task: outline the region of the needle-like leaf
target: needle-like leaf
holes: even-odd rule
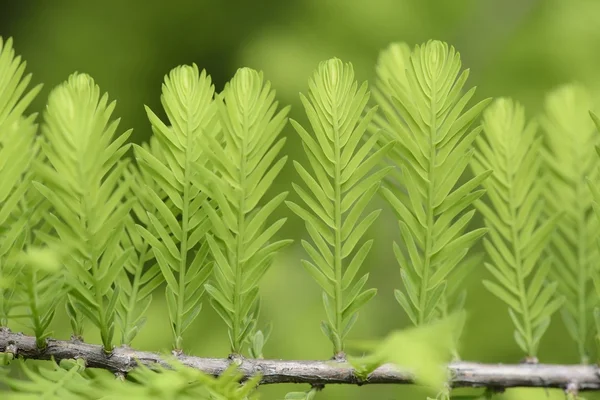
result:
[[[212,303],[228,326],[232,352],[239,355],[244,344],[249,343],[253,354],[252,338],[260,331],[256,330],[259,308],[258,284],[270,265],[277,251],[292,241],[288,240],[273,240],[284,223],[285,217],[269,224],[269,217],[285,199],[287,192],[279,194],[261,206],[266,192],[285,164],[287,157],[277,158],[286,138],[278,138],[287,121],[288,106],[277,112],[278,104],[275,100],[275,91],[271,89],[270,83],[264,81],[262,73],[242,67],[225,87],[223,92],[216,101],[223,133],[222,141],[212,138],[206,140],[204,148],[206,156],[214,167],[214,173],[206,173],[204,177],[211,197],[215,199],[214,207],[209,214],[215,228],[209,238],[209,244],[215,258],[215,283],[205,286],[212,298]]]
[[[549,264],[551,260],[543,257],[543,251],[557,222],[557,215],[545,219],[536,213],[527,212],[542,202],[539,195],[545,184],[540,172],[541,162],[539,155],[541,143],[536,122],[526,124],[524,108],[510,99],[497,99],[484,113],[483,124],[485,135],[477,139],[477,151],[471,164],[475,173],[493,169],[493,174],[484,184],[489,202],[478,201],[477,205],[484,216],[486,225],[490,230],[489,238],[483,242],[492,262],[484,265],[494,277],[493,281],[484,280],[485,287],[509,306],[509,314],[515,326],[514,336],[519,347],[530,357],[536,357],[540,340],[548,326],[552,315],[561,305],[564,299],[556,293],[556,284],[549,282]]]
[[[476,188],[489,176],[490,171],[481,171],[465,184],[460,181],[472,155],[471,145],[480,132],[480,128],[469,129],[490,100],[484,100],[467,109],[466,105],[474,92],[474,88],[463,94],[462,90],[469,70],[461,71],[460,54],[444,42],[430,41],[410,51],[405,44],[393,44],[381,54],[377,67],[378,81],[376,100],[386,118],[376,119],[376,125],[385,132],[383,143],[396,143],[385,162],[400,167],[384,182],[383,195],[395,211],[400,221],[400,232],[404,246],[394,245],[395,255],[400,265],[404,291],[395,291],[396,299],[414,324],[419,325],[433,321],[448,312],[447,305],[455,300],[446,293],[448,277],[468,264],[464,259],[470,248],[485,234],[486,229],[470,230],[468,224],[473,216],[472,203],[484,193]]]
[[[38,164],[39,181],[34,184],[52,206],[52,212],[47,214],[47,220],[54,229],[59,239],[48,238],[50,244],[58,242],[70,249],[68,258],[65,262],[68,272],[68,282],[71,287],[70,312],[71,321],[77,336],[82,334],[81,315],[88,317],[100,331],[105,351],[110,352],[112,348],[118,287],[114,285],[117,274],[123,267],[131,248],[123,249],[120,244],[124,221],[130,210],[130,202],[125,200],[128,183],[123,177],[123,171],[127,164],[120,159],[129,146],[124,145],[131,131],[114,137],[119,122],[110,120],[116,103],[108,103],[108,95],[100,95],[100,89],[89,75],[76,73],[52,91],[49,98],[42,129],[44,136],[43,150],[48,162]]]
[[[17,254],[30,242],[34,221],[30,220],[33,207],[26,201],[31,191],[31,165],[39,150],[39,146],[34,143],[38,125],[34,124],[35,115],[28,117],[24,115],[25,110],[41,89],[41,84],[28,90],[31,74],[25,75],[26,63],[22,61],[20,56],[15,55],[12,39],[4,40],[0,37],[0,326],[7,326],[12,306],[20,267],[8,259]]]
[[[307,229],[317,248],[304,241],[303,246],[314,262],[304,261],[303,265],[324,291],[323,299],[328,320],[322,324],[323,331],[333,343],[335,354],[339,355],[343,350],[343,340],[356,320],[358,311],[376,294],[376,289],[362,290],[369,274],[365,274],[356,281],[358,270],[369,252],[372,242],[368,241],[360,247],[361,239],[379,215],[379,209],[363,217],[363,212],[378,189],[384,173],[369,174],[391,148],[392,143],[377,150],[373,148],[380,135],[373,135],[359,146],[375,113],[376,108],[366,109],[366,115],[362,116],[370,96],[366,82],[359,87],[355,79],[352,65],[343,63],[337,59],[332,59],[320,64],[309,84],[308,97],[300,96],[314,134],[309,134],[296,120],[291,123],[300,135],[312,170],[312,176],[300,163],[295,163],[296,169],[309,191],[298,185],[293,186],[307,207],[303,207],[292,202],[287,203],[291,210],[305,220]]]
[[[549,253],[552,257],[554,265],[551,272],[566,300],[562,313],[564,321],[570,328],[568,330],[577,345],[578,354],[583,364],[589,361],[590,332],[593,325],[591,316],[593,308],[600,304],[594,294],[592,277],[597,268],[598,250],[596,239],[598,235],[598,220],[593,217],[592,195],[588,188],[586,178],[597,183],[599,162],[595,149],[600,142],[600,137],[588,112],[593,108],[592,96],[580,85],[571,84],[559,87],[548,95],[545,102],[545,112],[541,119],[541,125],[544,129],[547,146],[543,150],[543,161],[551,182],[545,190],[544,197],[548,214],[563,213],[552,236]],[[569,283],[576,282],[574,286]]]
[[[150,109],[146,109],[155,138],[148,147],[135,146],[135,154],[144,179],[153,179],[153,183],[136,188],[143,209],[136,210],[141,223],[137,227],[143,241],[151,246],[156,263],[152,265],[148,279],[151,286],[158,284],[156,274],[159,269],[167,283],[166,298],[174,341],[173,345],[176,350],[182,350],[184,332],[195,319],[200,311],[204,285],[212,268],[211,260],[207,258],[208,245],[204,238],[210,226],[204,205],[207,200],[207,194],[203,192],[200,177],[206,162],[206,156],[203,151],[202,142],[213,138],[218,131],[214,100],[214,87],[205,71],[199,72],[197,65],[176,67],[166,76],[162,89],[161,101],[171,126],[166,125]],[[130,233],[133,240],[136,233]],[[137,262],[146,262],[140,258]]]

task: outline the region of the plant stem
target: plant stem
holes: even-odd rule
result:
[[[342,241],[341,236],[342,226],[341,199],[341,155],[340,134],[337,115],[336,98],[332,102],[332,113],[335,163],[334,164],[334,193],[335,197],[334,206],[334,223],[335,227],[334,238],[334,248],[335,296],[336,318],[334,352],[334,356],[338,356],[342,354],[344,349],[341,339],[341,334],[343,331],[343,322],[342,318],[344,305],[343,302],[342,281],[343,277],[342,252]]]
[[[592,365],[512,364],[487,364],[460,361],[446,364],[450,378],[448,383],[451,388],[466,387],[480,388],[485,387],[497,389],[521,387],[558,388],[564,389],[576,382],[579,391],[592,390],[600,390],[600,367]],[[262,384],[301,383],[318,385],[339,384],[354,385],[377,384],[415,384],[413,372],[388,364],[382,365],[371,373],[366,380],[358,380],[355,371],[349,364],[341,362],[333,363],[329,360],[289,360],[243,359],[238,367],[242,381],[260,373]],[[43,360],[84,359],[88,368],[98,368],[124,374],[134,369],[139,363],[151,368],[161,365],[167,367],[173,356],[134,350],[127,347],[119,347],[114,349],[109,358],[104,354],[102,346],[77,342],[48,339],[46,349],[42,351],[37,347],[35,337],[14,333],[5,328],[0,330],[0,352],[16,353],[24,359]],[[187,366],[201,371],[209,375],[217,376],[223,373],[232,364],[229,358],[216,359],[181,355],[175,355],[177,360]]]

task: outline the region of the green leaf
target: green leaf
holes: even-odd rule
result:
[[[489,239],[483,242],[492,263],[485,265],[500,285],[489,281],[483,281],[486,288],[508,305],[511,318],[517,329],[514,336],[518,346],[530,356],[535,356],[545,330],[543,326],[556,310],[555,295],[555,284],[551,284],[540,291],[548,277],[550,266],[549,260],[541,263],[540,256],[547,243],[557,220],[557,214],[544,219],[541,213],[530,212],[533,208],[542,206],[539,196],[540,170],[534,161],[539,158],[537,130],[533,123],[526,124],[524,108],[511,99],[497,99],[484,114],[483,123],[485,138],[478,138],[477,149],[471,164],[475,174],[492,166],[494,170],[490,178],[484,182],[490,202],[478,201],[477,206],[483,215],[489,231]]]
[[[473,202],[484,193],[478,188],[489,176],[491,172],[480,173],[464,183],[462,179],[472,153],[471,144],[480,133],[481,128],[469,129],[490,101],[485,99],[463,112],[474,92],[474,88],[462,95],[462,89],[468,76],[468,71],[461,72],[460,54],[445,43],[431,40],[409,51],[406,45],[391,46],[382,52],[377,65],[378,83],[377,102],[386,118],[375,118],[375,126],[384,130],[382,146],[395,145],[382,164],[402,165],[401,172],[390,176],[382,194],[398,215],[405,249],[395,248],[396,257],[400,264],[407,297],[395,296],[415,325],[426,324],[438,318],[436,304],[446,298],[444,280],[456,269],[470,248],[486,233],[485,229],[466,230],[473,215]],[[404,251],[409,256],[410,264],[405,263]]]
[[[377,294],[377,289],[372,288],[365,291],[360,294],[349,304],[344,308],[342,316],[343,320],[350,318],[354,313],[362,307],[369,301]]]
[[[496,296],[500,299],[506,303],[514,310],[519,313],[523,313],[522,308],[517,299],[506,290],[500,286],[493,282],[486,280],[481,281],[485,287]]]
[[[531,237],[528,243],[543,245],[549,241],[543,252],[552,256],[554,265],[551,271],[551,277],[558,282],[557,295],[564,296],[563,322],[574,324],[575,338],[580,359],[583,363],[587,362],[589,353],[589,336],[593,325],[589,314],[598,304],[598,292],[593,289],[592,276],[597,267],[595,260],[598,256],[598,218],[590,218],[599,199],[594,190],[586,190],[582,184],[586,179],[591,182],[592,187],[597,187],[600,177],[600,161],[594,148],[600,144],[599,126],[594,116],[590,117],[590,110],[597,111],[597,105],[593,95],[580,84],[567,84],[556,88],[546,96],[543,114],[539,121],[544,133],[544,149],[542,159],[538,161],[543,163],[542,167],[546,173],[548,182],[542,189],[546,202],[544,211],[552,217],[560,214],[560,218],[551,218],[544,229],[540,228]],[[569,282],[575,283],[574,291]]]
[[[217,274],[214,284],[205,286],[213,297],[231,315],[226,317],[228,325],[232,353],[240,354],[244,343],[254,336],[258,315],[250,311],[258,299],[258,284],[270,265],[275,251],[287,245],[289,240],[270,243],[287,219],[283,218],[269,224],[268,219],[286,197],[287,193],[277,195],[260,208],[259,204],[286,162],[286,156],[277,159],[285,141],[277,139],[287,122],[288,106],[276,113],[275,93],[260,72],[247,68],[240,68],[215,101],[218,112],[218,121],[222,129],[220,137],[206,141],[202,149],[213,165],[213,169],[201,168],[197,180],[209,188],[213,203],[205,203],[215,236],[209,240],[211,252],[216,261]],[[300,189],[300,195],[310,201],[310,195]]]
[[[189,245],[194,242],[204,246],[205,226],[199,222],[207,220],[206,199],[203,185],[198,182],[196,170],[203,168],[207,158],[202,156],[202,145],[217,134],[218,128],[214,100],[214,87],[209,76],[195,65],[175,67],[163,80],[161,99],[170,127],[161,121],[151,109],[146,110],[154,135],[149,149],[136,147],[135,152],[144,179],[154,184],[145,186],[148,192],[145,199],[152,208],[148,213],[145,229],[139,227],[139,232],[152,249],[161,271],[168,285],[167,296],[171,326],[173,330],[173,348],[182,350],[182,334],[196,317],[200,309],[199,300],[210,269],[210,261],[203,257],[195,259],[188,258]]]
[[[329,323],[321,327],[334,346],[334,352],[338,354],[344,350],[342,340],[356,320],[355,313],[377,292],[373,290],[360,291],[366,280],[367,274],[346,294],[372,245],[372,240],[361,245],[349,264],[344,261],[352,254],[366,232],[378,217],[380,210],[376,210],[361,219],[363,212],[379,188],[381,180],[391,168],[373,170],[393,146],[393,143],[377,149],[378,135],[372,135],[361,141],[376,112],[376,108],[366,108],[370,95],[366,82],[359,87],[355,79],[352,65],[344,63],[337,58],[320,63],[309,83],[308,95],[300,97],[311,126],[312,133],[293,120],[292,125],[300,137],[313,173],[298,162],[294,162],[295,168],[310,193],[297,184],[292,184],[306,207],[292,202],[285,202],[290,209],[306,222],[307,230],[315,245],[302,244],[316,264],[303,260],[304,267],[330,297],[328,312]]]
[[[76,73],[70,76],[68,80],[53,90],[49,97],[42,130],[45,142],[43,150],[48,162],[43,176],[48,183],[40,192],[55,206],[61,204],[56,210],[56,216],[47,220],[64,241],[66,246],[79,249],[83,252],[83,259],[73,253],[71,261],[66,263],[69,267],[69,272],[84,284],[75,286],[73,295],[81,302],[75,307],[76,313],[83,312],[99,328],[104,348],[107,352],[112,350],[115,314],[111,308],[116,298],[113,289],[114,278],[126,256],[115,256],[118,242],[129,207],[123,200],[127,188],[122,182],[125,165],[119,160],[127,149],[123,144],[129,135],[130,131],[113,138],[119,121],[109,122],[116,103],[108,103],[108,96],[100,94],[100,90],[90,76]],[[93,293],[94,298],[108,302],[108,308],[100,302],[94,302],[91,309],[89,302],[81,303],[87,297],[81,291]]]
[[[438,391],[442,389],[448,380],[445,366],[451,357],[454,333],[464,319],[464,314],[455,314],[432,323],[424,324],[404,330],[392,332],[382,340],[370,342],[366,341],[354,343],[352,347],[369,352],[365,357],[354,359],[349,359],[354,368],[359,371],[368,365],[368,369],[361,375],[365,375],[380,365],[388,363],[414,371],[417,382]]]

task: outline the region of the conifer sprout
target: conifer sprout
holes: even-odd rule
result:
[[[374,241],[367,240],[355,251],[358,244],[368,229],[375,221],[381,210],[374,210],[361,219],[361,214],[380,187],[380,181],[386,171],[369,174],[378,164],[393,144],[389,144],[371,154],[380,135],[372,134],[364,144],[360,143],[377,109],[373,107],[366,110],[366,115],[362,116],[370,96],[366,81],[358,88],[352,65],[336,58],[321,63],[309,83],[308,97],[301,94],[301,99],[313,131],[312,135],[293,119],[292,124],[302,139],[303,148],[308,158],[312,173],[299,163],[294,163],[297,172],[308,189],[308,192],[299,185],[293,184],[294,189],[306,205],[306,209],[292,202],[287,202],[290,209],[304,220],[313,244],[303,240],[302,244],[312,261],[303,260],[302,264],[323,290],[323,300],[328,321],[322,321],[322,331],[332,341],[335,357],[343,357],[344,339],[356,321],[359,310],[377,293],[375,288],[363,290],[370,274],[365,273],[358,280],[354,280]]]
[[[438,41],[430,41],[409,52],[405,44],[394,44],[381,54],[377,68],[378,78],[377,102],[386,118],[377,118],[377,124],[385,133],[383,143],[396,143],[386,162],[398,167],[382,189],[383,195],[398,215],[403,247],[395,242],[394,249],[405,291],[395,290],[395,297],[414,325],[426,324],[448,314],[448,303],[457,301],[448,295],[455,295],[460,277],[473,266],[478,258],[465,258],[469,250],[486,232],[485,227],[468,231],[467,226],[474,215],[473,202],[485,193],[478,187],[492,171],[482,171],[465,183],[458,183],[473,153],[472,144],[481,131],[480,127],[469,129],[490,100],[483,100],[463,112],[476,88],[461,93],[470,71],[461,71],[460,55],[445,43]],[[461,309],[465,297],[462,293],[463,300],[456,302],[455,310]]]
[[[34,122],[36,115],[27,116],[23,113],[42,88],[38,85],[27,91],[31,78],[31,74],[25,75],[26,62],[21,61],[21,57],[15,55],[12,37],[4,41],[0,36],[0,327],[6,327],[15,302],[14,296],[20,268],[19,263],[14,262],[13,256],[23,249],[30,233],[28,227],[29,211],[23,208],[26,205],[22,198],[31,190],[31,177],[33,161],[39,151],[34,145],[37,126]]]
[[[544,202],[540,199],[547,184],[540,171],[542,162],[539,153],[542,142],[535,122],[526,123],[524,107],[510,99],[502,98],[495,101],[483,115],[484,137],[478,138],[476,155],[471,165],[475,173],[493,168],[494,174],[483,184],[487,191],[487,201],[477,201],[477,208],[483,215],[490,232],[484,243],[490,262],[484,264],[495,280],[483,280],[484,287],[507,304],[510,317],[515,327],[514,338],[520,348],[532,361],[537,359],[540,340],[550,324],[551,317],[563,304],[564,298],[557,293],[557,283],[548,278],[552,260],[543,254],[560,214],[555,214],[550,217],[544,215]]]
[[[100,90],[91,77],[85,74],[75,73],[65,82],[53,90],[50,94],[42,128],[44,139],[42,148],[49,162],[38,164],[37,173],[39,181],[34,184],[52,206],[52,211],[46,214],[47,221],[54,228],[54,235],[38,233],[47,243],[68,248],[69,256],[64,262],[68,271],[67,282],[70,287],[67,308],[75,336],[81,337],[83,332],[83,316],[89,320],[99,329],[105,352],[112,351],[119,286],[115,284],[115,279],[133,248],[121,248],[120,243],[125,218],[129,213],[133,199],[125,199],[129,186],[123,175],[127,162],[121,159],[129,146],[124,144],[132,131],[114,137],[119,120],[110,121],[116,102],[109,103],[107,94],[101,95]]]
[[[591,178],[587,178],[588,187],[592,195],[592,206],[596,216],[596,221],[600,221],[600,166],[598,164],[593,168],[596,168],[595,179]],[[593,314],[595,329],[595,337],[596,349],[600,352],[600,305],[596,305],[593,310]],[[592,272],[592,276],[596,297],[600,297],[600,274],[596,268]],[[600,119],[594,112],[590,111],[590,115],[598,132],[597,135],[600,135]],[[600,157],[600,145],[595,145],[596,157]],[[600,251],[600,236],[596,235],[596,246]]]
[[[264,81],[263,74],[249,68],[240,68],[215,101],[222,130],[222,136],[218,138],[210,137],[205,140],[204,151],[212,169],[202,168],[200,185],[207,185],[206,191],[214,201],[213,206],[206,202],[204,206],[208,212],[212,228],[207,237],[211,252],[215,260],[214,281],[206,285],[213,306],[228,327],[232,354],[242,354],[242,346],[250,344],[250,353],[255,356],[262,356],[263,334],[257,327],[260,305],[258,294],[258,284],[270,266],[277,251],[290,244],[292,240],[272,240],[287,219],[283,218],[268,224],[268,219],[287,196],[287,191],[275,196],[260,206],[267,191],[287,161],[287,155],[279,158],[279,153],[285,143],[285,138],[278,138],[287,121],[289,106],[277,111],[278,103],[269,82]]]
[[[589,362],[591,331],[593,324],[592,311],[599,303],[593,284],[593,276],[598,266],[598,220],[593,218],[592,195],[588,187],[586,179],[596,182],[598,178],[598,159],[594,149],[600,142],[600,137],[589,114],[594,107],[590,94],[580,85],[570,84],[558,88],[547,95],[545,103],[545,112],[541,119],[541,124],[544,130],[546,146],[543,150],[544,159],[550,182],[545,190],[546,213],[550,215],[558,212],[562,215],[552,236],[548,253],[553,259],[551,274],[558,283],[558,289],[566,300],[561,312],[566,328],[577,345],[577,350],[582,363]]]
[[[153,254],[151,245],[145,240],[136,227],[136,220],[148,226],[150,225],[149,214],[155,214],[156,210],[148,192],[151,190],[162,198],[166,197],[147,170],[131,165],[125,172],[131,187],[131,194],[137,200],[132,206],[132,211],[127,217],[121,241],[121,247],[126,248],[132,247],[136,250],[130,254],[117,278],[116,284],[119,285],[121,294],[117,308],[117,315],[121,329],[121,344],[130,345],[145,323],[146,319],[145,315],[152,301],[152,294],[164,281],[160,268]],[[157,145],[156,137],[152,137],[151,144]],[[158,149],[148,150],[158,155]]]
[[[199,72],[196,65],[175,67],[165,78],[162,88],[161,101],[171,126],[166,125],[150,109],[146,108],[155,138],[148,147],[135,146],[136,158],[143,174],[155,181],[153,185],[144,185],[136,190],[146,191],[143,202],[152,206],[151,212],[146,208],[147,217],[141,216],[138,230],[144,241],[150,245],[157,264],[167,284],[165,291],[171,328],[173,336],[173,346],[176,351],[183,351],[183,334],[195,320],[201,310],[204,287],[212,269],[212,262],[208,256],[208,245],[204,237],[210,228],[205,202],[208,198],[200,183],[203,164],[208,162],[201,143],[219,134],[219,129],[214,101],[214,87],[206,71]]]

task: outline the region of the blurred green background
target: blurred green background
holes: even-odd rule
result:
[[[412,46],[434,38],[453,44],[461,53],[464,66],[472,70],[468,86],[478,85],[477,98],[510,96],[525,104],[530,116],[540,111],[546,92],[563,83],[579,81],[597,94],[600,84],[600,0],[368,0],[286,0],[222,1],[182,0],[158,1],[127,0],[82,1],[64,0],[42,1],[5,1],[0,8],[0,36],[14,38],[17,51],[27,62],[35,83],[44,82],[44,89],[31,108],[42,112],[49,90],[75,71],[90,73],[117,103],[116,115],[122,118],[121,129],[134,128],[134,142],[146,141],[151,131],[142,105],[148,105],[161,116],[160,91],[163,76],[177,65],[195,63],[210,73],[219,91],[241,65],[263,70],[277,91],[280,104],[292,104],[291,118],[306,122],[297,93],[307,90],[307,80],[319,62],[334,56],[353,63],[358,79],[373,82],[377,53],[393,41],[406,41]],[[297,242],[306,235],[300,219],[291,216],[280,236],[295,239],[297,244],[281,255],[262,283],[263,322],[272,321],[274,328],[264,354],[269,358],[325,359],[331,356],[332,349],[318,326],[324,316],[319,288],[301,268],[302,251]],[[369,234],[377,240],[366,265],[371,272],[370,284],[380,292],[362,313],[350,338],[378,338],[409,323],[394,299],[392,290],[400,285],[398,266],[393,258],[391,244],[398,236],[395,219],[382,201],[372,206],[386,209]],[[522,355],[513,341],[511,322],[503,304],[484,290],[479,281],[487,274],[482,267],[463,284],[470,289],[467,306],[469,317],[463,339],[462,357],[485,362],[518,362]],[[186,334],[187,353],[220,358],[228,354],[228,339],[224,325],[206,303],[193,329]],[[370,386],[364,387],[327,387],[317,399],[424,399],[423,391],[412,387]],[[152,350],[170,350],[171,339],[165,302],[158,292],[147,325],[134,343],[136,348]],[[543,341],[540,357],[542,362],[577,363],[576,350],[557,315]],[[510,390],[497,398],[509,399],[564,398],[560,391]],[[282,399],[287,391],[309,389],[302,386],[282,385],[260,388],[264,399]],[[293,160],[302,157],[295,132],[289,126],[283,133],[289,137],[285,150]],[[273,191],[291,190],[290,181],[297,179],[289,162]],[[55,337],[68,338],[69,328],[66,318],[60,315],[55,324]],[[98,341],[92,332],[85,339]],[[279,214],[292,215],[285,208]]]

